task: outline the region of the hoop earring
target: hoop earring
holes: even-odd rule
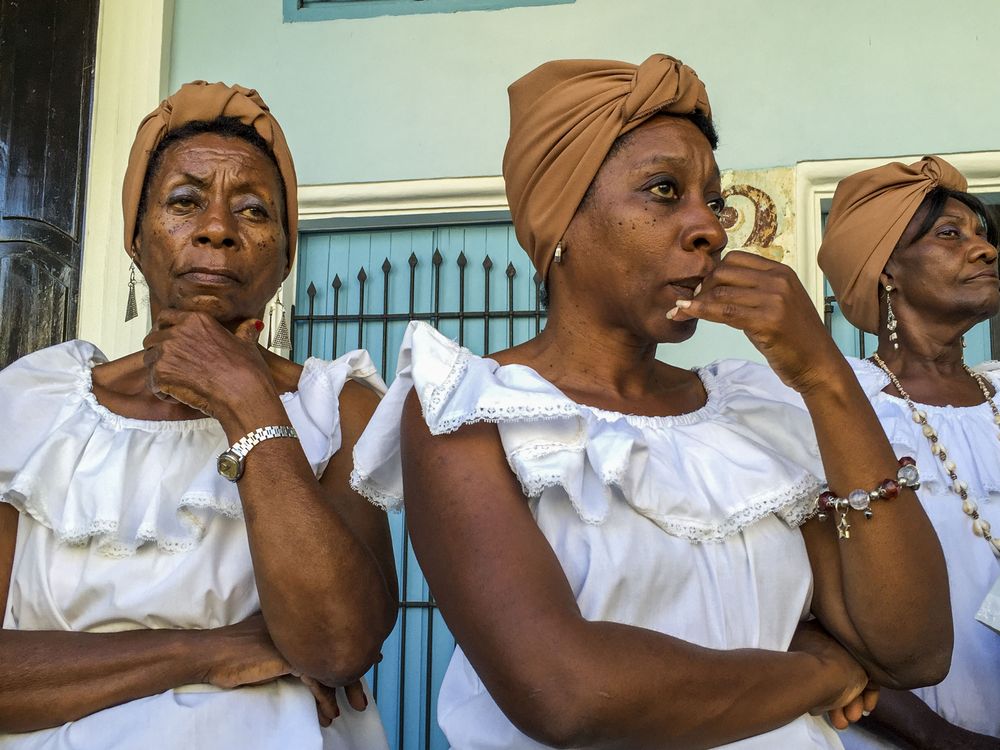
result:
[[[555,251],[553,262],[558,264],[562,262],[563,248],[562,248],[561,239],[557,244]]]
[[[136,268],[134,259],[130,266],[130,275],[128,283],[128,293],[124,321],[128,322],[138,316],[137,304],[135,290],[136,283],[135,272]]]
[[[889,341],[892,342],[894,350],[899,350],[898,335],[897,329],[898,327],[898,321],[894,313],[891,302],[890,292],[895,288],[890,285],[885,286],[887,309],[887,320],[886,327],[889,332]]]

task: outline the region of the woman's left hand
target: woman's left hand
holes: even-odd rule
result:
[[[161,312],[143,343],[148,389],[162,399],[173,399],[221,421],[231,402],[246,402],[250,397],[268,389],[274,391],[273,381],[256,343],[263,323],[255,319],[247,319],[232,333],[207,314],[168,309]]]
[[[839,730],[843,730],[872,712],[877,705],[880,693],[879,685],[870,682],[863,692],[846,705],[828,712],[828,717],[832,725]]]
[[[300,679],[310,690],[315,698],[319,720],[322,726],[329,726],[333,720],[340,716],[340,710],[336,695],[336,688],[328,686],[310,677],[303,675]],[[344,686],[345,694],[351,707],[356,711],[364,711],[367,707],[367,701],[361,681],[357,681]]]
[[[743,331],[787,386],[801,392],[823,380],[831,362],[842,359],[808,295],[792,269],[783,264],[741,251],[731,251],[704,280],[696,296],[690,300],[679,300],[672,320],[679,321],[694,318],[725,324]]]

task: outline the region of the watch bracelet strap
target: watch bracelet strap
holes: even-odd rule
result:
[[[298,438],[298,434],[293,427],[281,425],[271,425],[255,429],[246,435],[231,446],[229,450],[241,458],[245,458],[253,447],[266,440],[274,438]]]

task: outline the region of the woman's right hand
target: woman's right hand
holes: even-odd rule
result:
[[[216,656],[214,662],[205,673],[202,681],[220,688],[228,689],[270,682],[284,676],[293,674],[292,669],[278,651],[272,642],[262,615],[258,613],[238,623],[204,632],[213,638]]]
[[[793,269],[785,264],[742,251],[733,250],[705,278],[692,300],[678,300],[676,309],[668,317],[678,322],[694,318],[727,325],[742,331],[765,358],[768,364],[787,386],[801,393],[827,381],[837,365],[844,365],[843,358],[826,329],[812,301]]]
[[[812,713],[817,714],[828,712],[833,725],[838,729],[845,729],[851,723],[860,719],[863,711],[872,711],[878,696],[878,688],[870,683],[867,673],[852,655],[817,622],[818,621],[801,622],[793,637],[788,650],[807,653],[818,659],[821,665],[819,677],[827,681],[829,697],[820,705],[814,707]]]

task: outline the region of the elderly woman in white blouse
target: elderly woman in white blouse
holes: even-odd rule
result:
[[[476,357],[423,324],[412,325],[403,345],[398,376],[356,449],[354,485],[386,506],[405,501],[415,553],[458,644],[439,696],[438,720],[455,750],[561,747],[612,748],[839,748],[838,735],[819,714],[828,711],[839,728],[874,705],[868,679],[898,687],[931,684],[946,674],[952,641],[946,575],[938,541],[911,488],[919,481],[911,460],[897,461],[863,393],[790,269],[739,251],[719,260],[727,239],[718,218],[723,202],[709,101],[692,69],[665,55],[654,55],[638,66],[607,60],[562,60],[546,63],[511,86],[511,130],[503,171],[516,234],[546,282],[550,301],[547,328],[531,341],[487,358]],[[744,331],[773,367],[724,360],[691,372],[656,359],[658,344],[689,339],[699,319],[724,322]],[[823,475],[831,486],[821,505],[827,521],[807,520],[816,510]]]
[[[966,179],[941,157],[927,157],[913,164],[889,163],[842,180],[835,194],[819,258],[848,320],[860,329],[879,335],[879,346],[870,359],[850,362],[897,454],[915,456],[922,468],[921,502],[940,539],[946,557],[955,636],[954,653],[949,676],[938,685],[909,692],[885,691],[875,712],[844,739],[849,748],[889,747],[954,748],[1000,748],[1000,634],[984,625],[1000,614],[1000,607],[988,594],[1000,575],[1000,524],[1000,488],[1000,414],[995,397],[1000,380],[995,368],[983,373],[970,369],[963,360],[963,334],[1000,311],[1000,281],[997,264],[998,228],[981,202],[967,192]]]
[[[386,518],[349,488],[350,451],[384,389],[367,354],[358,350],[333,363],[310,359],[303,368],[258,346],[263,309],[289,271],[295,246],[295,173],[282,132],[255,91],[199,81],[182,87],[141,123],[123,190],[126,249],[148,284],[153,327],[141,351],[110,362],[90,342],[72,341],[24,357],[0,373],[0,420],[6,436],[0,448],[0,596],[6,607],[0,636],[0,747],[18,750],[250,749],[375,750],[387,747],[381,722],[360,679],[377,655],[395,617],[395,579]]]

